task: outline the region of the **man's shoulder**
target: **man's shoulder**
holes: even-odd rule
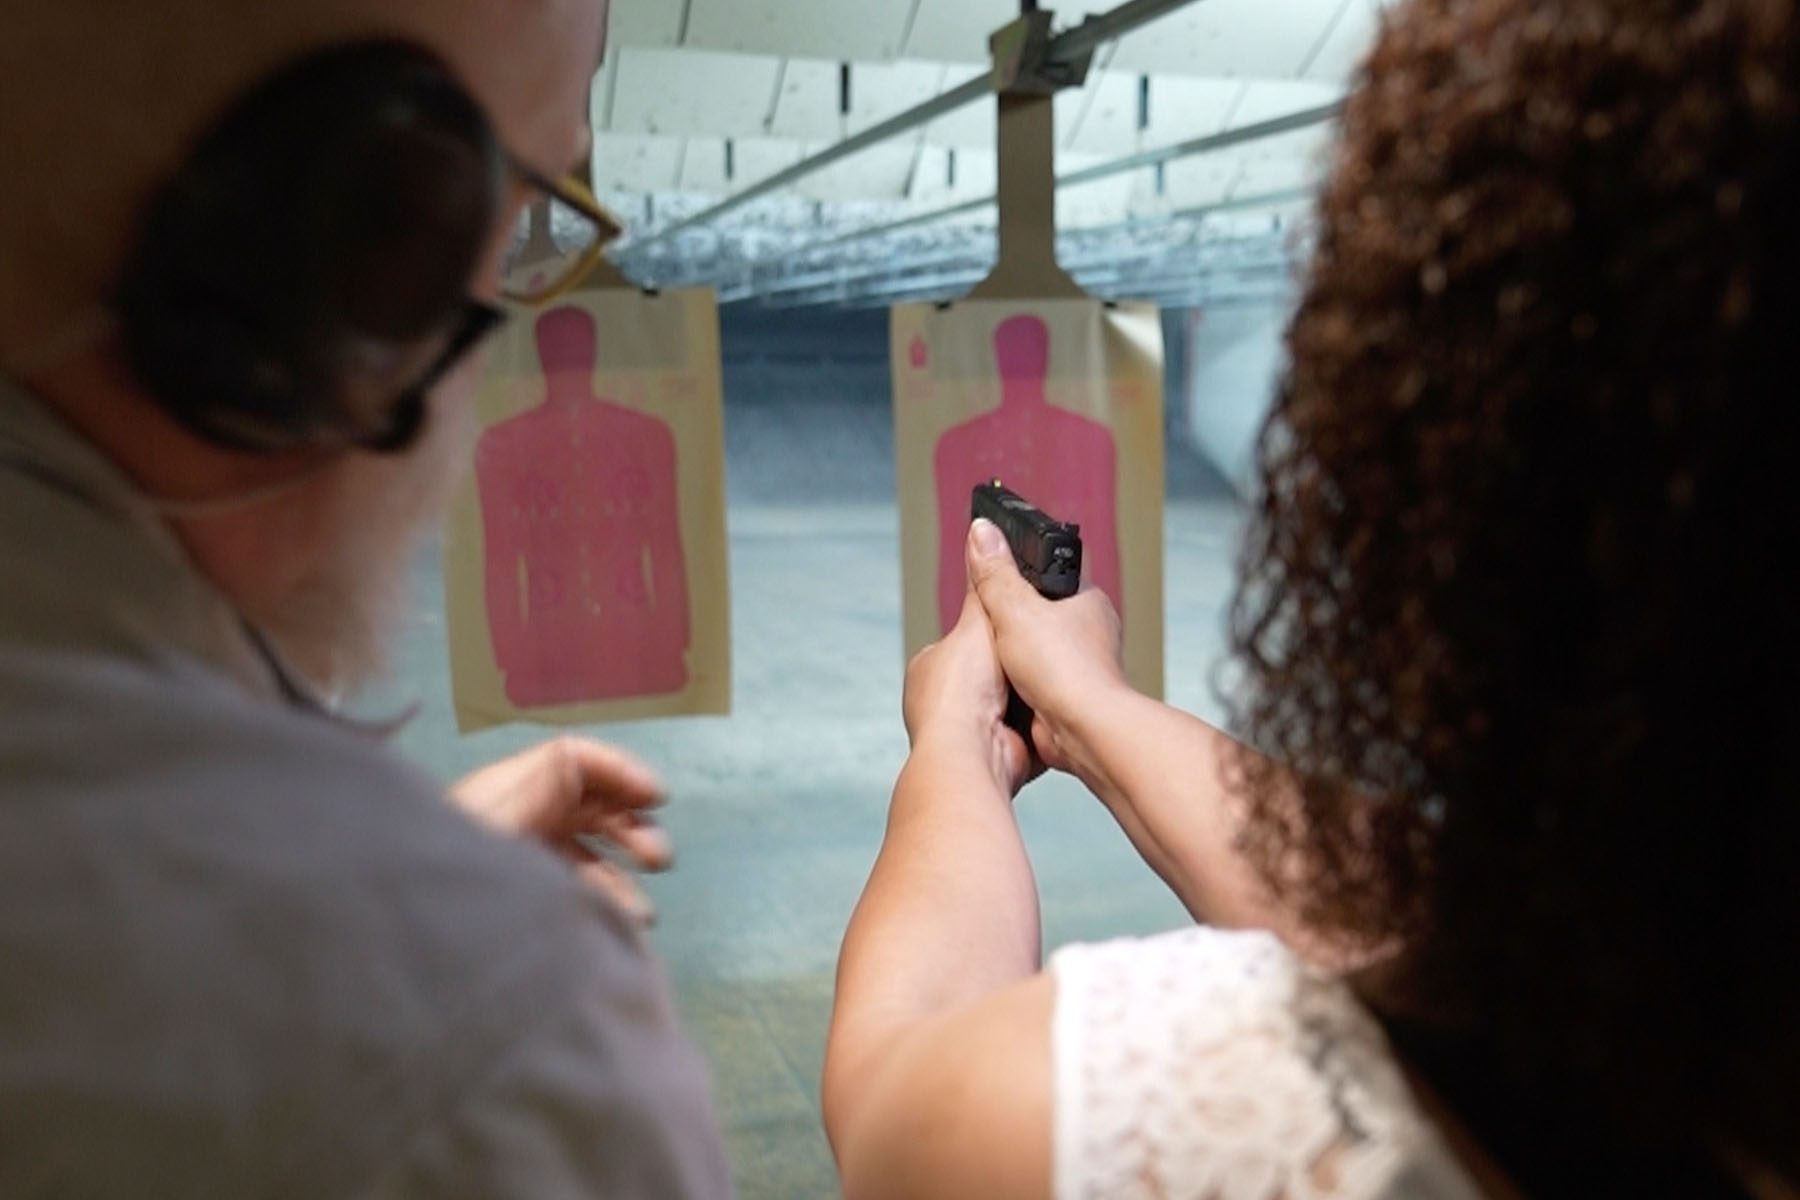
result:
[[[0,995],[0,1107],[15,1136],[41,1118],[46,1139],[71,1128],[152,1156],[158,1139],[186,1151],[211,1138],[224,1176],[279,1160],[301,1178],[389,1153],[422,1113],[451,1107],[488,1062],[499,1061],[559,1013],[593,1005],[599,981],[626,992],[655,989],[654,970],[623,918],[583,891],[548,853],[481,831],[451,807],[436,784],[372,742],[322,719],[254,704],[191,679],[180,686],[133,669],[91,665],[87,681],[36,693],[61,705],[0,703],[0,957],[10,964]],[[326,1158],[289,1162],[298,1147]],[[85,692],[104,686],[105,704]]]
[[[16,849],[36,835],[58,852],[87,857],[83,845],[117,856],[99,864],[129,886],[176,904],[232,894],[242,906],[266,896],[292,945],[309,936],[336,938],[346,922],[360,930],[365,944],[397,939],[418,947],[440,933],[455,946],[511,944],[519,924],[552,933],[558,921],[587,920],[593,912],[568,872],[538,847],[492,835],[452,807],[441,785],[369,734],[322,716],[254,700],[217,676],[98,659],[57,667],[55,683],[39,687],[31,704],[0,703],[0,817],[16,836],[5,840]],[[9,684],[30,673],[0,662]]]

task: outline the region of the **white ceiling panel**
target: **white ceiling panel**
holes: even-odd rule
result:
[[[1062,92],[1055,97],[1055,126],[1058,148],[1068,148],[1070,132],[1078,129],[1093,100],[1092,89],[1099,87],[1099,79],[1091,78],[1087,86]]]
[[[643,135],[600,133],[596,135],[594,147],[594,178],[596,187],[602,191],[656,192],[674,190],[679,182],[683,158],[683,139]]]
[[[1323,106],[1341,97],[1343,89],[1333,84],[1302,81],[1269,81],[1251,81],[1233,111],[1230,122],[1233,128],[1270,120],[1308,109]]]
[[[940,63],[986,65],[988,36],[1018,13],[1015,0],[612,0],[611,44],[625,48],[689,48],[841,62],[884,62],[906,58]],[[1327,82],[1344,80],[1372,41],[1382,0],[1196,0],[1189,5],[1104,51],[1097,65],[1135,73],[1286,78],[1300,74]],[[1112,8],[1114,0],[1048,0],[1060,29],[1072,26],[1088,14]]]
[[[1348,83],[1375,41],[1378,32],[1381,9],[1380,0],[1349,0],[1338,22],[1318,48],[1315,57],[1304,73],[1305,78],[1342,84]]]
[[[885,144],[836,164],[801,181],[794,187],[797,193],[810,199],[829,201],[868,199],[903,199],[922,148],[915,145]],[[810,151],[824,148],[815,146]]]
[[[1266,158],[1245,163],[1233,191],[1233,197],[1258,196],[1316,185],[1322,177],[1321,161],[1310,156],[1291,156],[1283,158]]]
[[[607,51],[589,92],[591,128],[596,132],[610,130],[612,123],[611,111],[616,91],[616,73],[620,52],[616,47]]]
[[[1288,78],[1298,73],[1345,3],[1355,0],[1204,0],[1181,9],[1121,39],[1113,64],[1114,68],[1153,74],[1184,74],[1214,77],[1251,77]]]
[[[1240,82],[1159,76],[1151,81],[1151,122],[1141,138],[1137,129],[1139,76],[1110,72],[1093,76],[1085,90],[1063,93],[1058,99],[1058,143],[1067,150],[1110,158],[1191,139],[1220,130],[1245,88]],[[933,122],[925,135],[929,144],[970,148],[992,148],[996,137],[994,102],[984,101]],[[952,74],[945,86],[954,86],[959,80]]]
[[[997,188],[997,156],[993,150],[951,149],[938,146],[925,146],[919,157],[911,181],[910,199],[924,208],[943,207],[978,198],[992,196]]]
[[[855,64],[851,70],[851,88],[850,133],[859,132],[907,110],[945,90],[949,70],[941,64],[910,61],[887,64]]]
[[[834,142],[888,118],[963,81],[965,69],[909,62],[858,65],[852,69],[852,113],[847,120],[839,112],[839,66],[814,60],[780,60],[765,56],[724,56],[709,52],[634,50],[621,53],[614,82],[604,72],[595,97],[596,127],[607,131],[699,137],[771,137],[787,141]],[[1065,149],[1114,157],[1218,131],[1230,115],[1237,125],[1327,102],[1338,94],[1332,85],[1292,81],[1241,82],[1166,76],[1151,79],[1151,122],[1140,138],[1137,126],[1140,76],[1108,73],[1094,75],[1086,88],[1057,97],[1059,141]],[[930,124],[923,135],[927,143],[973,150],[993,148],[996,135],[993,100],[977,101]],[[698,88],[696,75],[706,76],[706,86]]]
[[[948,62],[985,63],[989,61],[989,39],[994,31],[1018,17],[1020,9],[1016,0],[919,0],[918,11],[903,53],[910,57]],[[1107,0],[1048,0],[1040,6],[1057,14],[1058,28],[1079,22],[1086,14],[1107,11],[1111,6]]]
[[[846,61],[887,61],[900,56],[911,0],[688,0],[691,6],[686,45],[700,48]],[[675,0],[662,0],[670,9],[681,7]]]
[[[1129,216],[1134,193],[1134,182],[1128,174],[1058,191],[1057,201],[1058,228],[1071,229],[1120,223]],[[1074,170],[1103,161],[1103,156],[1072,154],[1065,152],[1062,157],[1063,170]]]
[[[1109,72],[1078,125],[1063,139],[1066,149],[1110,159],[1170,145],[1219,132],[1237,107],[1245,85],[1232,81],[1163,76],[1150,79],[1150,124],[1141,131],[1137,128],[1141,77]]]
[[[997,140],[996,103],[993,99],[983,99],[936,120],[927,129],[926,140],[933,144],[971,149],[980,148],[993,149]],[[958,86],[978,72],[953,68],[945,81],[945,91]]]
[[[840,64],[808,59],[790,59],[782,66],[774,113],[768,131],[774,136],[796,140],[825,142],[841,139],[847,133],[847,123],[840,111]]]
[[[1160,76],[1151,78],[1151,123],[1145,139],[1147,147],[1160,147],[1219,132],[1232,120],[1241,106],[1244,85],[1233,80]]]
[[[1095,73],[1082,91],[1062,94],[1070,100],[1058,112],[1058,142],[1063,148],[1080,153],[1120,154],[1139,147],[1139,126],[1140,79],[1120,72]]]
[[[1155,188],[1155,171],[1149,171],[1140,176],[1135,191],[1135,202],[1145,211],[1165,211],[1218,203],[1236,194],[1235,187],[1242,173],[1242,163],[1232,155],[1222,154],[1176,161],[1165,165],[1164,192],[1159,196]]]
[[[1196,0],[1192,4],[1122,39],[1107,67],[1137,73],[1240,77],[1290,78],[1303,70],[1329,32],[1335,42],[1339,26],[1354,26],[1342,37],[1353,40],[1356,28],[1348,16],[1359,16],[1369,0]],[[985,62],[990,33],[1018,14],[1013,0],[922,0],[911,36],[901,52],[911,57],[950,62]],[[1057,13],[1059,29],[1072,26],[1089,14],[1107,11],[1115,6],[1107,0],[1051,0],[1043,6]],[[1337,21],[1346,4],[1360,10]]]
[[[710,194],[723,194],[738,191],[792,165],[802,157],[805,149],[802,144],[768,139],[687,139],[682,161],[680,190]]]
[[[842,115],[839,64],[793,58],[783,68],[774,117],[767,130],[774,136],[799,140],[834,141],[852,135],[911,108],[960,82],[967,72],[937,64],[912,62],[853,64],[850,82],[850,113]],[[934,124],[927,132],[927,140],[948,145],[991,146],[994,138],[991,114],[983,124],[978,115],[975,123],[958,123],[956,116]]]
[[[611,0],[609,15],[609,44],[619,47],[673,47],[679,44],[683,11],[682,3],[669,0]]]
[[[776,58],[683,50],[629,49],[621,51],[611,104],[612,132],[631,133],[709,134],[716,137],[755,136],[765,133],[765,120],[773,107],[781,62]]]
[[[685,140],[683,159],[677,191],[717,196],[730,190],[725,178],[725,152],[723,139],[691,138]]]
[[[645,206],[644,228],[665,225],[985,72],[988,34],[1018,14],[1018,0],[613,0],[613,46],[595,87],[596,184],[627,207]],[[1384,0],[1195,0],[1191,5],[1100,53],[1086,87],[1056,97],[1060,173],[1319,106],[1336,98],[1375,34]],[[811,230],[887,224],[897,215],[991,197],[996,187],[995,106],[990,98],[812,176],[695,236],[678,239],[688,269],[714,255],[725,261],[762,239],[770,254]],[[1332,131],[1323,127],[1168,164],[1160,171],[1143,169],[1058,193],[1058,220],[1064,229],[1092,229],[1310,184],[1321,175]],[[991,223],[992,209],[910,232],[895,243],[908,254],[934,244],[966,254],[969,239],[954,227]],[[1043,0],[1064,29],[1123,0]],[[1113,237],[1122,256],[1135,244],[1133,234],[1093,233],[1097,247]],[[841,112],[841,70],[850,67],[850,109]],[[1148,122],[1140,118],[1140,97],[1148,79]]]
[[[1320,178],[1332,140],[1327,126],[1294,132],[1213,154],[1172,161],[1165,166],[1163,208],[1182,208],[1308,186]],[[1159,203],[1154,191],[1154,171],[1142,175],[1138,188],[1139,202],[1153,206]]]
[[[1255,195],[1309,185],[1321,178],[1326,168],[1333,140],[1331,131],[1327,126],[1285,134],[1234,151],[1239,171],[1238,195]]]
[[[795,141],[760,138],[734,139],[732,143],[734,175],[731,181],[733,191],[756,183],[797,163],[804,154],[804,145]]]

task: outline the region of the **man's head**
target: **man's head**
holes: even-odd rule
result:
[[[55,5],[0,0],[8,36],[0,41],[0,159],[4,163],[9,192],[0,219],[0,362],[32,352],[81,308],[109,295],[139,217],[154,191],[176,171],[197,137],[231,102],[279,67],[312,49],[369,38],[394,37],[418,43],[445,60],[493,121],[505,146],[552,176],[570,168],[584,152],[586,96],[603,38],[605,0],[311,0],[261,4],[240,0],[172,0],[154,5],[121,6],[104,0],[61,0]]]
[[[9,36],[0,47],[0,162],[7,164],[8,200],[0,209],[0,368],[23,376],[154,496],[205,501],[283,487],[277,499],[204,521],[175,521],[198,565],[320,683],[340,686],[378,660],[379,632],[399,596],[415,534],[439,512],[467,433],[479,358],[466,358],[433,389],[424,439],[404,454],[386,458],[341,450],[247,455],[208,443],[171,419],[124,363],[120,334],[91,337],[106,326],[149,208],[223,114],[265,79],[310,52],[372,39],[402,39],[440,60],[483,112],[503,150],[541,175],[560,176],[587,153],[587,90],[599,57],[605,21],[605,0],[310,0],[258,5],[241,0],[184,0],[124,8],[99,0],[67,0],[54,6],[2,0]],[[500,259],[527,190],[513,184],[505,194],[466,288],[470,299],[489,300],[497,293]]]

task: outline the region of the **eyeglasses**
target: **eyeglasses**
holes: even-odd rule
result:
[[[516,159],[509,164],[518,179],[544,197],[521,214],[502,264],[501,292],[510,301],[539,307],[560,297],[581,283],[598,263],[606,247],[624,235],[624,224],[601,205],[587,184],[574,175],[555,181]]]
[[[517,179],[544,197],[522,214],[503,261],[501,293],[508,301],[531,306],[545,306],[579,285],[597,265],[606,247],[623,236],[624,225],[594,198],[590,188],[574,176],[557,182],[513,158],[509,164]],[[456,365],[507,319],[505,311],[469,297],[438,353],[420,379],[401,395],[385,429],[369,431],[357,443],[377,453],[400,453],[414,443],[426,420],[426,396]]]

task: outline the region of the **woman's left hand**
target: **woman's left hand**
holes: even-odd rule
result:
[[[927,747],[978,754],[1007,795],[1013,795],[1041,770],[1025,740],[1003,723],[1010,690],[995,649],[994,632],[982,606],[971,591],[956,626],[941,641],[919,653],[908,666],[903,707],[905,722],[915,753]]]

